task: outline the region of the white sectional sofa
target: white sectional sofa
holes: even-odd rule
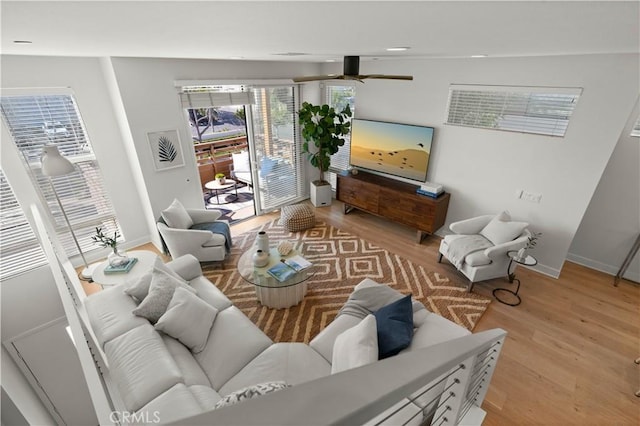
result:
[[[203,351],[193,353],[179,341],[157,330],[147,319],[132,314],[137,305],[136,300],[124,292],[123,285],[110,288],[88,297],[85,303],[92,329],[105,354],[111,379],[117,386],[119,397],[127,411],[145,415],[137,418],[155,419],[163,423],[177,421],[212,409],[222,397],[247,386],[266,382],[283,381],[292,386],[330,375],[334,343],[339,334],[360,323],[360,319],[348,314],[340,315],[307,345],[300,343],[274,343],[237,308],[202,273],[199,262],[192,256],[187,255],[166,264],[197,291],[197,296],[218,310]],[[405,351],[425,347],[470,334],[467,330],[423,308],[414,312],[414,334],[411,344]],[[397,413],[394,418],[386,422],[390,424],[402,423],[424,408],[438,391],[434,389]],[[368,279],[360,283],[358,288],[380,285]],[[422,419],[421,415],[412,418],[411,424],[419,424]]]

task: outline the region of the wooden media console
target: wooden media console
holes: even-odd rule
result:
[[[338,176],[337,191],[336,198],[344,203],[344,214],[355,208],[417,229],[417,243],[421,242],[425,235],[432,234],[444,225],[450,197],[450,193],[444,193],[435,199],[415,193],[418,186],[398,181],[393,179],[364,172],[360,172],[356,175]]]

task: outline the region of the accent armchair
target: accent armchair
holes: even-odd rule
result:
[[[157,222],[157,228],[169,253],[174,259],[187,254],[195,256],[200,262],[223,261],[230,250],[232,245],[230,230],[227,222],[219,220],[221,212],[217,210],[193,209],[186,209],[175,199],[170,207],[162,212],[162,216]]]
[[[506,252],[515,251],[525,247],[531,234],[527,227],[528,223],[511,221],[509,214],[505,212],[496,215],[485,215],[456,222],[450,224],[450,229],[454,234],[445,236],[440,243],[438,263],[440,263],[444,255],[457,269],[469,279],[468,292],[472,291],[474,283],[500,277],[506,277],[509,260]]]

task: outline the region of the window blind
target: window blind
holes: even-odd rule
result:
[[[47,260],[42,249],[27,220],[2,170],[0,170],[0,268],[0,281],[46,264]]]
[[[355,86],[349,85],[331,85],[327,84],[324,91],[326,103],[331,106],[337,111],[342,111],[348,104],[353,114],[355,107]],[[350,134],[345,137],[345,144],[341,147],[339,149],[337,153],[331,156],[331,167],[339,171],[347,170],[349,166],[350,152]]]
[[[582,88],[557,88],[500,86],[450,85],[446,124],[555,136],[564,136],[574,109],[582,92]]]
[[[53,194],[52,184],[57,191],[83,252],[101,248],[90,239],[97,227],[102,227],[105,233],[112,233],[119,229],[114,210],[104,187],[99,165],[96,159],[74,98],[71,94],[46,94],[44,95],[30,95],[2,96],[0,104],[3,118],[8,128],[13,140],[24,159],[34,184],[38,189],[63,246],[69,257],[78,254],[60,207]],[[49,179],[42,174],[40,159],[45,144],[56,144],[60,152],[76,166],[76,170],[70,174]]]
[[[248,105],[254,103],[253,94],[247,86],[241,85],[222,85],[218,86],[182,86],[180,96],[181,104],[184,109],[205,108],[236,105]]]
[[[630,134],[630,136],[635,137],[640,137],[640,117],[639,117],[634,126]]]
[[[298,136],[297,115],[298,104],[297,95],[297,89],[292,85],[284,86],[254,87],[253,91],[255,99],[251,107],[251,123],[256,161],[258,166],[259,184],[259,194],[260,209],[264,211],[276,209],[283,205],[302,200],[308,192],[308,188],[303,179],[301,156],[301,149]]]
[[[355,109],[355,85],[349,84],[326,84],[323,93],[325,103],[333,107],[338,111],[349,105],[353,113]],[[345,137],[345,144],[339,148],[338,152],[332,155],[330,161],[330,172],[327,176],[333,190],[337,189],[337,182],[336,173],[343,171],[348,169],[350,162],[350,134]]]

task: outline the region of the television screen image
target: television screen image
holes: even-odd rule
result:
[[[434,129],[430,127],[359,119],[352,119],[350,158],[350,164],[355,167],[379,172],[425,183],[426,179]]]

